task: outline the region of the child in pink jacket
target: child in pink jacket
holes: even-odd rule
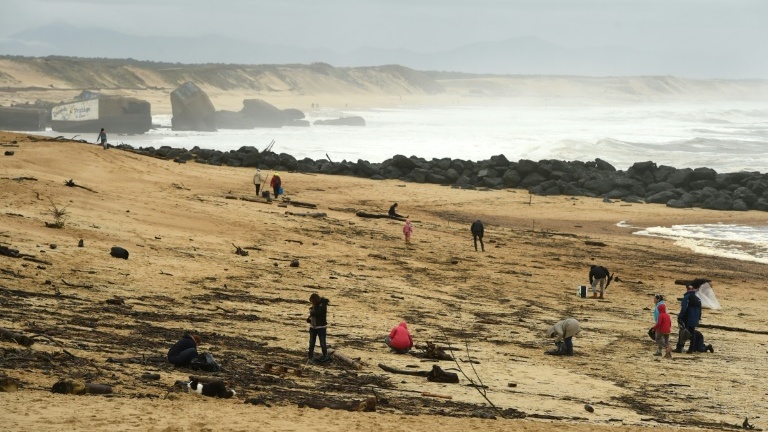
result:
[[[406,220],[405,224],[403,228],[403,233],[405,237],[405,240],[406,244],[410,244],[410,239],[413,232],[413,229],[411,225],[410,220]]]

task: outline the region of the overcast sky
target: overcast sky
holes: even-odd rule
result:
[[[163,36],[184,36],[216,34],[265,43],[277,43],[302,47],[347,50],[365,46],[384,48],[407,48],[418,51],[442,50],[480,41],[490,41],[525,36],[535,36],[566,47],[581,47],[614,45],[645,50],[723,52],[766,53],[768,45],[768,0],[322,0],[0,0],[0,39],[23,30],[54,22],[93,27],[106,27],[129,34]]]

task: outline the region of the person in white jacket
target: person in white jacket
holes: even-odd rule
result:
[[[550,327],[547,331],[547,337],[553,338],[558,349],[549,351],[546,353],[556,355],[573,355],[573,350],[572,337],[579,333],[581,330],[579,322],[573,318],[567,318]]]
[[[255,175],[254,173],[253,182],[255,186],[256,196],[258,198],[259,198],[260,190],[262,184],[263,184],[264,180],[262,175],[260,169],[257,169]]]

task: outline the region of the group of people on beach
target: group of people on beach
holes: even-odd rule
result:
[[[705,279],[696,279],[686,284],[686,292],[680,300],[681,304],[680,310],[677,315],[678,333],[678,339],[674,350],[669,342],[672,331],[672,319],[668,311],[662,294],[655,294],[653,312],[654,324],[648,331],[648,336],[656,342],[657,349],[654,355],[672,359],[672,352],[682,353],[687,342],[691,341],[686,353],[709,352],[714,352],[713,344],[705,344],[703,334],[697,329],[702,313],[702,303],[697,294],[699,287],[705,283],[710,282]],[[575,318],[568,318],[555,324],[548,329],[547,336],[554,339],[556,348],[545,352],[552,355],[573,355],[573,349],[572,338],[581,331],[580,323]],[[594,298],[596,294],[596,286],[600,285],[600,299],[604,298],[604,289],[613,277],[605,267],[593,265],[590,268],[589,276]]]

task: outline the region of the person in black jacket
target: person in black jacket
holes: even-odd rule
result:
[[[176,366],[189,366],[190,362],[198,356],[197,347],[201,342],[201,339],[199,335],[185,333],[180,340],[175,343],[169,350],[167,355],[169,363],[170,363]]]
[[[394,203],[389,209],[388,214],[389,216],[401,218],[408,218],[408,216],[403,216],[397,213],[396,209],[398,205],[398,203]]]
[[[471,232],[472,232],[475,251],[479,250],[478,249],[477,244],[479,239],[482,251],[484,252],[484,245],[483,241],[484,229],[483,223],[479,220],[477,220],[471,224]]]
[[[317,360],[321,362],[327,362],[329,358],[326,344],[327,316],[327,307],[329,303],[328,299],[320,297],[318,293],[313,293],[310,297],[310,301],[312,305],[309,312],[309,315],[306,321],[310,324],[309,332],[310,336],[309,341],[309,350],[308,355],[310,364],[315,363],[314,351],[316,340],[319,339],[322,352],[322,356]]]
[[[593,296],[591,297],[596,298],[597,296],[597,286],[600,285],[600,293],[599,298],[602,299],[604,298],[604,289],[609,285],[610,281],[609,275],[610,273],[606,267],[594,265],[592,265],[589,274],[589,279]]]

